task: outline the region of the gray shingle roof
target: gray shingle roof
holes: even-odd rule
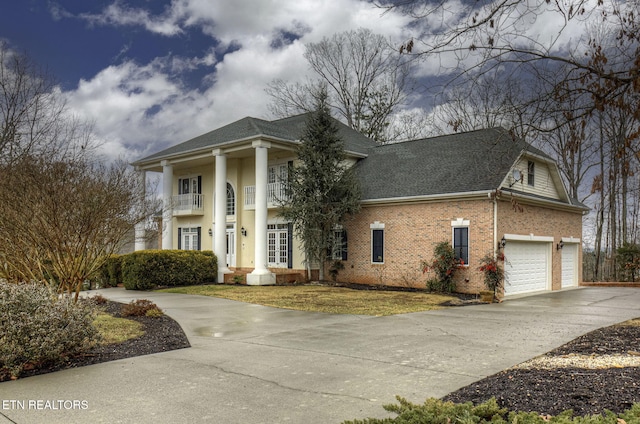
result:
[[[250,138],[265,137],[277,138],[281,140],[295,142],[301,139],[305,126],[308,114],[301,114],[292,117],[271,121],[250,117],[244,118],[161,151],[134,162],[137,163],[146,162],[179,154],[211,148],[231,142]],[[336,120],[339,132],[345,142],[345,151],[365,155],[371,147],[375,146],[375,142],[340,122]]]
[[[412,141],[383,145],[371,149],[367,158],[360,161],[356,168],[363,192],[363,200],[386,199],[390,198],[422,196],[492,190],[498,188],[523,150],[528,151],[549,159],[545,153],[512,136],[508,131],[502,128],[494,128]]]

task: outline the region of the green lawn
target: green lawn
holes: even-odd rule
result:
[[[419,292],[388,291],[376,290],[359,290],[337,287],[315,286],[253,286],[219,285],[218,284],[172,288],[159,290],[161,292],[211,296],[255,304],[288,309],[339,314],[349,314],[382,316],[438,309],[442,308],[441,303],[457,298],[451,296]]]

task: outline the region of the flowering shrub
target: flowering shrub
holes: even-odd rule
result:
[[[505,258],[503,252],[499,252],[494,256],[490,254],[484,256],[481,260],[481,267],[478,269],[484,273],[484,282],[487,288],[495,293],[497,289],[501,287],[504,275],[504,271],[499,262],[504,262]]]
[[[72,296],[59,296],[44,285],[35,283],[23,284],[16,284],[0,281],[0,382],[7,377],[16,378],[26,369],[52,365],[64,362],[67,358],[89,350],[99,339],[99,333],[93,325],[95,314],[95,306],[90,302],[79,301],[75,302]]]
[[[433,271],[436,275],[436,280],[429,280],[428,287],[429,291],[448,292],[450,293],[455,291],[455,284],[453,280],[455,273],[460,266],[464,265],[464,261],[455,257],[455,252],[452,246],[447,242],[439,242],[434,249],[434,257],[431,262],[423,261],[421,265],[423,273]]]

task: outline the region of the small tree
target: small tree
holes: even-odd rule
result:
[[[436,275],[436,281],[432,283],[428,283],[428,289],[434,291],[451,293],[455,291],[455,284],[453,280],[458,267],[465,264],[461,259],[457,259],[453,248],[449,242],[439,242],[434,249],[434,257],[430,262],[424,261],[421,264],[423,273],[432,270]]]
[[[625,243],[623,246],[617,249],[617,261],[621,269],[624,280],[635,282],[636,281],[636,277],[640,271],[640,245],[635,244]]]
[[[492,291],[495,297],[497,291],[502,285],[502,281],[504,277],[504,270],[500,263],[500,262],[504,262],[505,258],[503,252],[498,252],[495,256],[490,254],[485,255],[481,260],[481,265],[478,269],[484,273],[484,282],[487,288]]]
[[[324,266],[328,258],[327,253],[333,245],[335,230],[348,216],[356,213],[360,207],[360,189],[352,167],[347,164],[343,142],[339,135],[335,120],[331,117],[327,100],[326,88],[321,94],[317,102],[316,110],[309,115],[302,141],[297,151],[299,163],[291,169],[286,186],[287,200],[282,206],[281,216],[293,223],[295,233],[302,242],[307,262],[320,264],[320,280],[324,280]]]

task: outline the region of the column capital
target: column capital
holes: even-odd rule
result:
[[[261,140],[257,140],[257,141],[252,142],[252,147],[255,148],[261,147],[266,148],[271,148],[271,142]]]
[[[169,160],[162,160],[160,164],[161,164],[162,167],[169,166],[173,165],[172,164]]]
[[[212,155],[215,156],[223,156],[225,155],[225,151],[224,153],[223,149],[217,148],[212,150]]]

